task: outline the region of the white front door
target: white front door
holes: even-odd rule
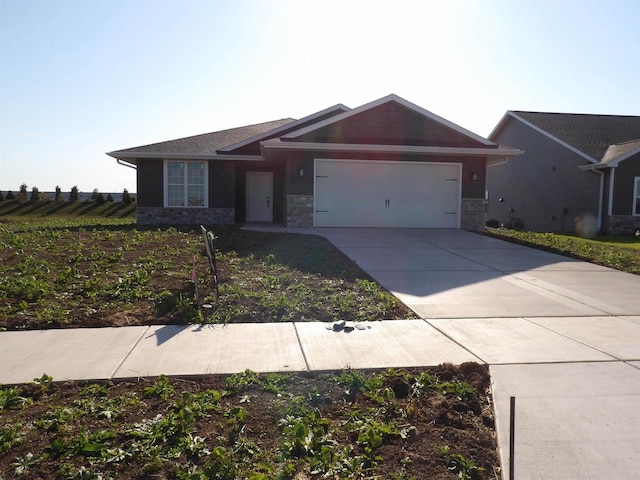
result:
[[[246,172],[246,222],[273,222],[273,176],[272,172]]]

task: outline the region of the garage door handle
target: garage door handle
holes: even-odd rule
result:
[[[267,200],[267,208],[270,208],[270,198],[268,195]]]
[[[390,199],[386,199],[385,202],[385,208],[389,208],[390,206]]]

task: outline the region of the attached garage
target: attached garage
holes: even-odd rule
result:
[[[460,228],[461,172],[463,167],[458,163],[444,163],[323,159],[316,159],[314,169],[315,174],[314,197],[314,222],[316,227],[387,227],[428,228]]]

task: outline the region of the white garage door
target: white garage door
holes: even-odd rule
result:
[[[460,188],[461,165],[452,163],[391,162],[315,159],[315,225],[321,227],[399,227],[422,228],[460,228]]]

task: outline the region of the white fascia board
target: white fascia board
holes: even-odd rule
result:
[[[224,153],[247,145],[254,142],[262,140],[269,137],[276,137],[280,132],[313,120],[333,111],[339,110],[343,112],[349,111],[349,108],[342,104],[338,104],[298,120],[294,121],[271,130],[254,136],[237,143],[225,147],[217,151]]]
[[[524,152],[519,150],[506,147],[490,148],[448,147],[426,146],[394,145],[364,144],[347,144],[325,143],[295,142],[271,142],[267,141],[260,144],[263,148],[269,150],[299,150],[322,151],[363,152],[388,153],[405,153],[428,154],[453,155],[496,157],[507,157],[519,155]]]
[[[511,116],[511,111],[507,111],[498,123],[487,137],[489,140],[493,141],[495,136],[505,123],[508,117]]]
[[[331,124],[351,117],[368,110],[389,102],[395,102],[419,114],[461,134],[488,146],[496,145],[494,143],[449,121],[394,94],[391,94],[387,96],[361,106],[344,113],[307,127],[290,133],[282,137],[283,140],[291,140],[300,136]]]
[[[182,154],[168,153],[154,153],[132,152],[124,152],[120,153],[116,152],[108,152],[107,155],[117,159],[155,158],[156,159],[172,159],[195,160],[228,160],[251,161],[265,161],[260,155],[247,155],[215,154],[192,154],[186,153]]]
[[[541,134],[554,141],[564,147],[584,158],[593,164],[599,163],[599,161],[593,158],[585,153],[563,141],[552,135],[548,132],[535,125],[519,116],[513,112],[509,110],[508,114],[512,117],[517,120]]]

